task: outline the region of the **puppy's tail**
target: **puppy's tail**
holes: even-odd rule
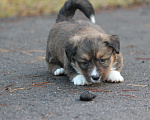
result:
[[[87,0],[70,0],[66,1],[64,5],[60,10],[56,20],[57,23],[62,21],[66,21],[73,18],[74,15],[76,10],[78,9],[82,11],[85,15],[86,17],[90,19],[92,23],[95,23],[95,16],[94,9],[91,3]]]

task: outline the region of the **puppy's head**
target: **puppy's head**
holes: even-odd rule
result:
[[[120,46],[119,38],[115,35],[111,36],[104,34],[101,34],[97,35],[92,35],[78,36],[74,36],[71,41],[68,42],[65,48],[66,55],[72,66],[76,71],[79,74],[85,75],[84,76],[88,82],[89,83],[95,83],[99,82],[104,79],[106,79],[107,75],[109,72],[111,68],[114,61],[115,54],[119,54]]]

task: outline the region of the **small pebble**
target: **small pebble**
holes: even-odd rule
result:
[[[80,96],[80,100],[83,101],[90,101],[92,100],[97,96],[92,93],[88,91],[83,92]]]

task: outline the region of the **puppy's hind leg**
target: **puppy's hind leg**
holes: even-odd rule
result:
[[[64,73],[64,68],[62,68],[62,66],[57,63],[56,64],[56,59],[53,59],[53,56],[52,56],[50,51],[49,50],[47,46],[46,56],[46,60],[45,58],[49,71],[50,70],[53,75],[63,75]]]
[[[63,75],[64,73],[64,68],[63,68],[60,66],[54,63],[47,63],[47,65],[52,74],[58,76],[59,75]]]

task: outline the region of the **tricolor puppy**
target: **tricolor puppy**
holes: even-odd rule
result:
[[[120,52],[120,42],[118,36],[114,35],[107,35],[99,26],[95,24],[94,10],[91,4],[88,0],[68,0],[60,10],[56,20],[56,23],[51,30],[48,39],[47,43],[46,58],[47,65],[51,72],[55,75],[60,75],[65,74],[69,77],[70,81],[77,85],[83,85],[93,83],[98,83],[102,81],[113,82],[123,82],[123,78],[120,74],[123,64],[123,60],[122,56]],[[76,10],[77,9],[81,10],[91,21],[77,20],[73,18]]]

